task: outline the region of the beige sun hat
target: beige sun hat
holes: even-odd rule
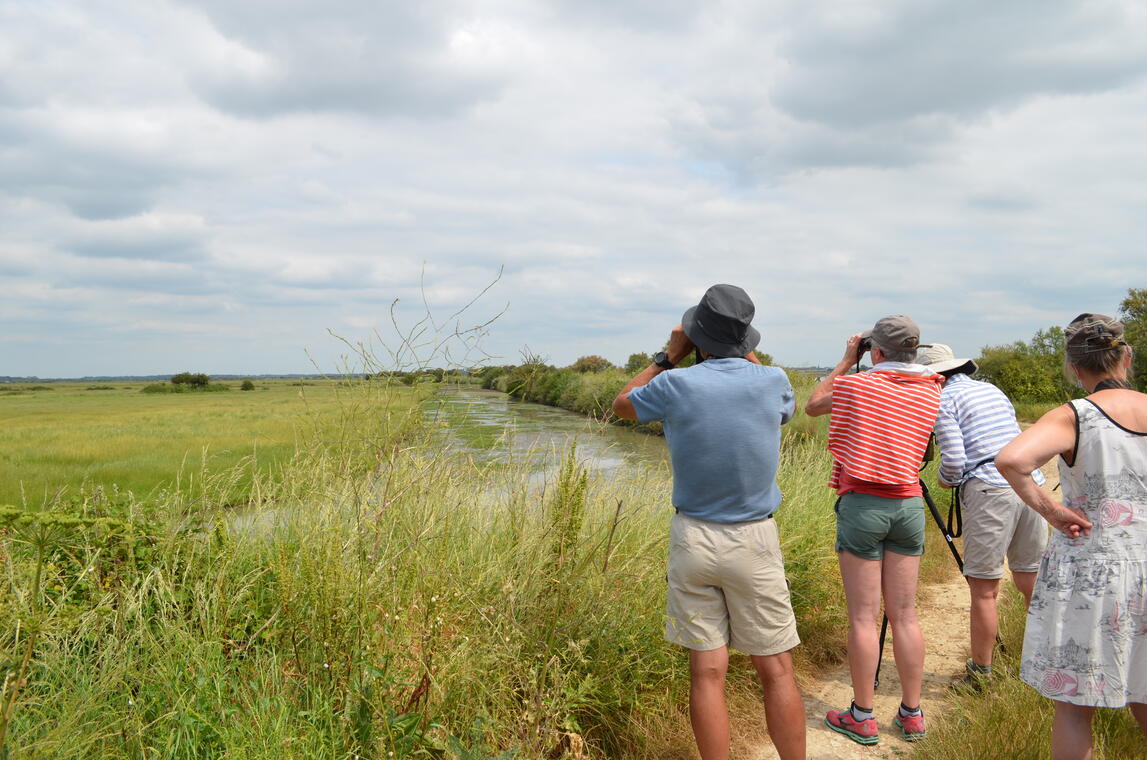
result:
[[[926,366],[938,373],[942,374],[958,368],[964,374],[973,375],[979,368],[971,358],[956,358],[951,348],[944,344],[921,345],[917,353],[916,362]]]

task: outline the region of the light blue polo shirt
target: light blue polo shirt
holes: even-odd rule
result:
[[[795,410],[795,396],[786,374],[780,368],[755,364],[741,358],[710,359],[692,367],[662,372],[645,385],[632,389],[629,396],[640,422],[662,421],[671,457],[674,481],[672,504],[682,513],[701,520],[724,523],[760,520],[772,514],[781,503],[781,494],[776,482],[781,432],[779,427],[791,420]]]

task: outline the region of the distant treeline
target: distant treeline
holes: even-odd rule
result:
[[[633,375],[650,364],[652,358],[647,354],[635,353],[630,356],[624,367],[618,367],[599,355],[583,356],[564,369],[549,365],[543,357],[527,356],[522,364],[483,367],[470,373],[484,388],[500,390],[519,399],[563,408],[603,420],[615,421],[611,411],[612,400]],[[1022,417],[1038,416],[1039,409],[1083,395],[1083,390],[1064,372],[1065,338],[1062,327],[1054,326],[1036,331],[1030,340],[983,347],[975,360],[979,368],[978,378],[995,384],[1020,408]],[[1131,288],[1121,304],[1118,316],[1125,324],[1127,341],[1133,347],[1132,385],[1138,390],[1147,392],[1147,289]],[[810,383],[806,374],[787,369],[794,386],[806,386]],[[757,352],[763,364],[773,364],[772,357]],[[693,363],[690,356],[681,366]],[[644,427],[657,431],[657,425]]]
[[[450,384],[477,384],[481,381],[469,371],[454,369],[432,368],[424,368],[413,371],[398,371],[380,372],[370,377],[374,379],[396,381],[409,386],[422,382],[434,382]]]

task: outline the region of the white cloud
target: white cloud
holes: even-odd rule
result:
[[[354,339],[389,327],[391,302],[404,325],[415,324],[428,304],[443,320],[505,272],[467,319],[479,323],[511,305],[492,327],[487,346],[512,362],[524,344],[561,364],[594,352],[616,360],[658,347],[682,313],[714,281],[741,283],[756,300],[765,350],[790,363],[835,360],[844,336],[888,313],[909,312],[930,332],[964,351],[1024,337],[1086,309],[1111,313],[1128,286],[1143,286],[1147,271],[1141,251],[1147,158],[1139,146],[1147,119],[1143,11],[1137,3],[964,4],[892,0],[860,6],[825,2],[492,2],[167,2],[101,1],[91,4],[0,4],[0,274],[8,285],[0,316],[10,328],[2,347],[14,374],[64,375],[170,371],[181,350],[208,371],[294,371],[311,367],[304,350],[332,365],[341,351],[327,327]],[[162,345],[154,332],[176,320],[184,326]]]

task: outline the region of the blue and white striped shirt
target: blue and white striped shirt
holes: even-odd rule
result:
[[[992,384],[973,379],[965,374],[959,373],[950,377],[944,385],[935,430],[941,453],[940,480],[949,485],[958,485],[973,476],[988,484],[1004,487],[1009,485],[991,461],[971,470],[977,463],[991,459],[1008,443],[1020,433],[1013,406],[1005,394]],[[1038,470],[1032,474],[1037,484],[1044,483],[1044,476]]]

